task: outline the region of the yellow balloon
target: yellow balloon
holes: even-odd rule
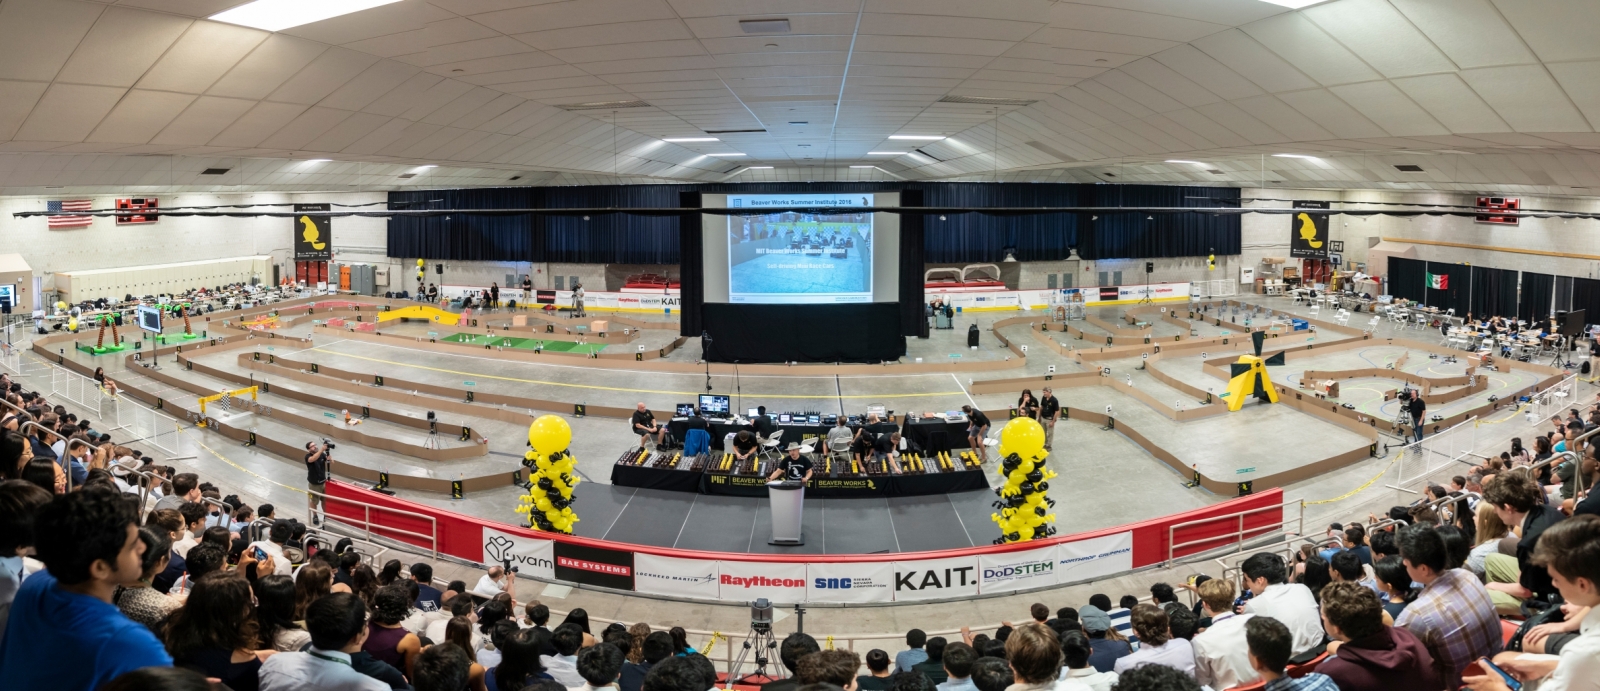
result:
[[[69,330],[76,331],[78,328],[78,320],[75,318],[70,318],[68,324]]]
[[[422,268],[425,264],[425,260],[419,258],[417,261],[417,266]]]
[[[545,471],[551,468],[552,466],[551,462],[546,458],[542,456],[537,456],[535,462],[536,465],[541,472]]]
[[[535,506],[542,512],[550,511],[553,506],[549,499],[540,496],[536,501]]]
[[[529,426],[529,440],[535,450],[543,454],[548,454],[566,449],[571,442],[571,428],[565,420],[555,415],[545,415],[538,418]]]
[[[1016,453],[1024,458],[1029,458],[1042,455],[1044,440],[1044,431],[1042,426],[1036,421],[1030,418],[1020,417],[1008,422],[1001,432],[1001,442],[1009,450]]]
[[[65,301],[58,301],[56,304],[57,309],[63,310],[67,309],[68,305]]]
[[[551,509],[544,512],[545,517],[553,523],[559,519],[561,515],[560,512]]]
[[[1033,528],[1024,525],[1018,527],[1013,531],[1019,534],[1019,541],[1028,541],[1032,539],[1035,532]]]

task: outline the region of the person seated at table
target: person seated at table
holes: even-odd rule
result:
[[[639,402],[631,418],[632,428],[635,434],[639,435],[639,447],[644,449],[647,438],[654,436],[658,447],[663,443],[666,427],[657,423],[653,415],[644,402]]]
[[[697,429],[706,431],[709,434],[711,430],[709,422],[706,420],[702,411],[696,408],[692,414],[688,416],[685,422],[686,430],[692,430]]]
[[[759,442],[753,433],[748,430],[742,430],[734,436],[733,450],[736,457],[735,465],[749,461],[754,455],[759,446]]]
[[[847,418],[841,415],[837,421],[837,425],[829,430],[826,436],[827,450],[831,452],[848,449],[854,442],[855,433],[847,425]]]
[[[757,434],[761,439],[765,440],[770,439],[779,432],[778,427],[767,413],[764,406],[759,406],[757,415],[751,422],[749,429]]]

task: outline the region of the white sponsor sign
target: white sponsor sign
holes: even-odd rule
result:
[[[730,601],[751,601],[761,597],[780,603],[795,603],[804,602],[806,597],[806,563],[782,563],[721,561],[719,576],[720,599]]]
[[[980,555],[980,591],[985,594],[1056,585],[1055,569],[1057,552],[1055,545],[1042,548],[1006,553]]]
[[[499,531],[488,527],[482,527],[483,563],[491,565],[503,565],[507,560],[523,576],[550,579],[554,579],[554,553],[552,541]]]
[[[710,560],[684,559],[634,552],[634,584],[637,592],[661,595],[715,600],[719,598],[719,562]]]
[[[1133,532],[1128,531],[1091,539],[1062,543],[1057,546],[1056,583],[1061,584],[1081,582],[1133,570]]]
[[[890,602],[892,598],[892,586],[893,570],[891,564],[884,562],[845,562],[841,563],[814,563],[807,566],[807,602],[842,603]]]
[[[953,558],[897,562],[893,563],[893,578],[892,585],[894,601],[914,601],[970,597],[978,594],[979,568],[978,561],[974,556]]]

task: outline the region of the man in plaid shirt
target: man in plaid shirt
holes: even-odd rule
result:
[[[1433,656],[1436,672],[1448,690],[1460,688],[1463,669],[1480,657],[1491,657],[1502,650],[1503,642],[1500,622],[1487,589],[1473,574],[1450,562],[1443,539],[1432,526],[1418,525],[1401,531],[1398,541],[1403,562],[1412,579],[1425,585],[1416,600],[1407,606],[1395,622],[1395,626],[1407,629],[1419,638]]]

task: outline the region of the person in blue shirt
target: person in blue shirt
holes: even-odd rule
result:
[[[144,544],[138,537],[138,521],[131,505],[115,491],[93,488],[57,496],[40,511],[35,522],[36,556],[47,565],[47,572],[36,573],[24,582],[15,599],[0,650],[0,676],[7,688],[93,691],[125,672],[152,666],[172,666],[172,658],[148,628],[125,617],[111,601],[118,586],[134,586],[142,577],[141,560]],[[67,664],[41,664],[42,660],[64,660]]]
[[[914,666],[928,660],[928,653],[924,648],[927,638],[926,633],[919,629],[913,629],[907,632],[906,639],[907,649],[896,654],[895,660],[896,672],[908,672],[913,670]]]

